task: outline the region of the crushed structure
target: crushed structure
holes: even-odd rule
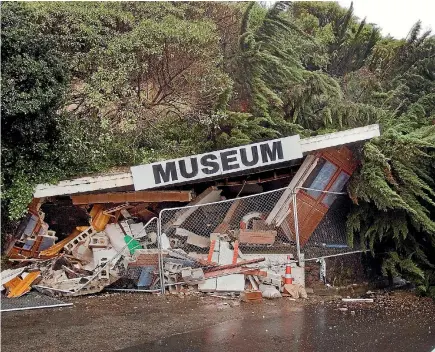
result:
[[[260,151],[259,168],[248,167],[249,173],[238,173],[230,177],[225,169],[239,161],[238,167],[247,162],[247,146],[236,151],[226,150],[219,153],[225,176],[217,176],[210,180],[203,169],[204,179],[192,176],[192,182],[171,180],[171,176],[188,178],[187,168],[177,175],[169,167],[173,161],[151,164],[145,168],[137,168],[134,172],[59,182],[58,186],[38,185],[26,215],[14,236],[10,239],[5,253],[13,267],[2,272],[2,289],[8,298],[20,297],[33,289],[51,296],[74,296],[97,293],[108,287],[149,291],[177,293],[192,291],[205,292],[230,292],[240,294],[243,301],[253,302],[285,296],[306,298],[304,266],[299,257],[288,260],[288,252],[296,253],[296,245],[308,243],[313,233],[356,168],[358,163],[348,143],[356,143],[380,135],[377,125],[364,128],[304,139],[292,139],[305,157],[296,162],[284,157],[300,154],[280,152],[280,147],[292,148],[287,140],[281,145],[279,140],[252,145],[252,153]],[[260,204],[265,185],[269,192],[280,188],[271,204]],[[192,174],[195,168],[192,160],[213,160],[211,153],[191,159]],[[150,174],[140,174],[144,170],[157,170],[158,176]],[[182,158],[172,165],[186,165],[187,158]],[[285,272],[292,272],[292,282],[285,281]],[[242,191],[260,198],[244,198]],[[152,190],[154,182],[165,183]],[[296,201],[298,218],[293,217]],[[267,166],[268,158],[274,161]],[[140,184],[137,190],[134,183]]]

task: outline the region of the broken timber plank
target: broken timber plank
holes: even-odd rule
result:
[[[82,231],[83,227],[78,227],[69,235],[69,236],[55,244],[49,248],[45,250],[40,252],[39,255],[40,258],[50,258],[56,256],[64,247],[67,244],[73,240],[82,233]],[[84,227],[86,229],[89,227]]]
[[[195,198],[192,202],[187,205],[191,206],[203,204],[212,203],[220,200],[220,194],[223,190],[220,190],[215,187],[209,187],[202,193]],[[172,226],[175,227],[180,227],[187,219],[190,215],[198,209],[198,207],[189,207],[186,209],[181,209],[173,216],[172,220],[163,225],[163,230],[166,231]]]
[[[230,207],[223,220],[221,224],[218,225],[212,233],[225,234],[226,232],[229,228],[232,220],[241,201],[239,198],[238,200],[234,201]]]
[[[235,264],[233,264],[221,265],[206,269],[204,269],[204,272],[210,272],[223,270],[230,269],[247,265],[258,263],[266,260],[265,259],[264,257],[256,259],[242,261]],[[248,268],[251,270],[252,270],[252,268]]]
[[[11,287],[7,296],[9,298],[17,298],[30,291],[32,283],[40,276],[41,272],[39,271],[34,271],[36,272],[31,272],[27,274],[24,278],[24,279],[15,278],[14,280],[16,283]],[[5,284],[5,288],[6,286],[8,284]]]
[[[187,237],[186,244],[193,245],[200,248],[206,248],[210,246],[210,238],[208,237],[201,236],[194,233],[185,229],[178,227],[176,230],[175,235],[186,237]]]
[[[192,191],[138,191],[136,192],[124,192],[108,193],[92,194],[71,196],[74,205],[83,204],[110,203],[123,203],[128,202],[132,203],[137,202],[162,202],[166,201],[181,202],[188,202],[192,200]]]
[[[209,272],[204,273],[204,278],[207,279],[216,278],[222,276],[226,276],[236,274],[244,274],[245,272],[249,270],[249,268],[239,267],[235,267],[233,268],[226,268]]]

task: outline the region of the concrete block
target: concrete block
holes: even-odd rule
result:
[[[95,229],[91,226],[84,231],[79,234],[79,235],[69,242],[64,246],[64,250],[68,253],[72,253],[72,252],[78,245],[87,240],[96,233]]]
[[[204,273],[202,268],[194,268],[196,269],[192,269],[192,276],[193,280],[197,281],[204,280]]]
[[[100,266],[101,261],[107,262],[107,261],[111,260],[110,267],[113,268],[116,264],[117,261],[112,260],[116,255],[117,255],[117,251],[113,248],[109,249],[99,249],[95,248],[92,252],[93,252],[93,261],[96,268],[99,264]]]
[[[202,269],[203,268],[199,268],[193,269],[190,267],[186,267],[188,268],[183,268],[181,271],[181,275],[184,282],[188,284],[197,284],[204,281],[204,273]]]
[[[109,244],[109,238],[103,233],[98,233],[96,234],[90,238],[89,247],[90,248],[107,248]]]
[[[91,249],[89,248],[89,244],[90,238],[88,237],[87,239],[74,245],[73,249],[72,249],[71,253],[74,257],[78,259],[83,263],[91,263],[93,260],[93,253]]]
[[[176,262],[172,262],[168,261],[164,263],[164,269],[170,273],[180,273],[183,266],[182,264]]]
[[[98,276],[100,280],[109,280],[110,278],[110,273],[109,275],[110,267],[110,263],[109,265],[105,265],[108,263],[109,259],[109,258],[104,257],[99,259],[99,264],[98,262],[99,267],[98,270],[101,270]]]
[[[123,255],[128,256],[130,255],[130,252],[127,246],[125,249],[126,243],[124,239],[124,234],[118,224],[108,224],[105,228],[105,232],[108,237],[109,237],[110,243],[116,251],[120,251],[124,248],[122,252]]]

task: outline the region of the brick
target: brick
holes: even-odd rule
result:
[[[263,298],[262,295],[261,291],[243,291],[245,292],[241,292],[240,297],[243,302],[261,302]]]

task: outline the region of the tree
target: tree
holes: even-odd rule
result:
[[[4,3],[2,7],[2,32],[1,37],[2,79],[2,163],[3,199],[2,204],[3,210],[8,209],[9,215],[13,218],[18,218],[22,213],[22,206],[28,199],[30,190],[26,187],[28,183],[34,184],[41,172],[53,173],[51,161],[59,142],[59,134],[60,122],[56,112],[59,107],[69,79],[69,73],[62,54],[58,49],[56,37],[42,35],[35,20],[35,16],[25,5],[18,3]]]

